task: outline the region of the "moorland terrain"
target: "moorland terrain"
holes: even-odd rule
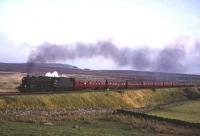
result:
[[[22,77],[27,75],[27,69],[26,64],[9,64],[1,63],[0,68],[0,135],[4,136],[17,135],[53,135],[51,136],[60,135],[82,135],[113,136],[117,135],[122,136],[128,135],[132,136],[136,135],[151,136],[156,135],[160,136],[197,135],[200,133],[200,127],[198,127],[200,122],[199,113],[200,115],[200,105],[199,101],[200,95],[200,91],[199,86],[187,88],[158,88],[134,89],[107,91],[103,90],[98,92],[80,92],[41,94],[36,94],[4,95],[7,93],[18,92],[17,87],[20,85]],[[138,80],[147,79],[158,80],[193,81],[197,83],[200,81],[200,76],[196,75],[160,73],[145,72],[137,71],[122,71],[96,70],[80,69],[74,66],[51,64],[41,64],[38,66],[34,66],[33,71],[28,74],[37,75],[43,75],[47,72],[57,71],[69,77],[84,78],[94,78],[103,79],[110,78]],[[129,109],[141,113],[140,117],[130,115],[120,114],[116,113],[117,109]],[[162,121],[149,118],[145,118],[146,114],[155,116],[162,117]],[[183,124],[175,124],[172,122],[166,121],[165,118],[183,121]],[[191,125],[192,123],[196,123],[196,125]]]

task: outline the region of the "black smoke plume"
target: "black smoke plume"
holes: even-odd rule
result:
[[[62,61],[71,60],[79,58],[89,58],[97,56],[102,56],[105,58],[113,60],[118,66],[132,66],[133,68],[140,69],[145,69],[149,67],[150,63],[151,60],[149,58],[151,54],[148,48],[144,47],[139,49],[133,50],[129,48],[119,48],[114,44],[112,42],[106,41],[100,41],[94,44],[89,44],[77,43],[74,49],[70,49],[67,45],[60,45],[50,44],[46,43],[41,45],[34,51],[32,51],[29,57],[28,64],[39,63],[55,62]]]
[[[68,60],[72,60],[82,58],[90,58],[98,56],[102,56],[107,59],[111,59],[114,62],[120,67],[129,66],[135,70],[148,70],[152,71],[180,73],[181,72],[187,72],[188,67],[185,61],[188,56],[185,48],[176,48],[181,45],[167,46],[166,48],[158,50],[152,49],[146,46],[139,48],[134,49],[130,48],[119,48],[113,43],[109,41],[100,41],[93,44],[88,44],[78,43],[72,48],[66,45],[61,45],[51,44],[45,43],[39,46],[36,50],[32,51],[29,57],[28,64],[56,62],[60,62]]]
[[[157,71],[172,72],[184,72],[186,70],[184,66],[183,61],[185,57],[186,53],[183,49],[171,48],[167,47],[169,48],[165,48],[159,52],[158,56],[155,61],[156,62],[155,67],[156,65],[156,69]]]

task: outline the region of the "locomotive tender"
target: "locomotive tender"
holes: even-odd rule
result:
[[[39,77],[33,76],[27,76],[22,79],[22,82],[19,88],[20,92],[33,92],[52,91],[72,91],[76,90],[93,89],[100,89],[104,90],[111,89],[123,89],[140,88],[147,87],[145,88],[164,87],[190,87],[194,86],[193,84],[184,82],[174,82],[154,81],[133,81],[127,80],[103,79],[96,80],[92,79],[91,80],[85,79],[80,79],[61,77],[55,77],[37,76]]]

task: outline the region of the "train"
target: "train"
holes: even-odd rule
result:
[[[29,76],[23,77],[21,85],[19,86],[19,90],[22,92],[33,92],[52,91],[68,91],[87,90],[110,90],[123,89],[142,88],[152,88],[171,87],[190,87],[194,86],[194,84],[186,82],[179,82],[159,81],[139,81],[111,79],[80,79],[76,78],[60,77],[56,77],[36,76],[31,76],[27,75]]]

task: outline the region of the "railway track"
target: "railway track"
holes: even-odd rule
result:
[[[48,91],[50,92],[24,92],[26,93],[22,92],[14,92],[4,93],[0,93],[0,96],[7,96],[22,95],[36,95],[51,94],[60,94],[75,93],[80,93],[89,92],[93,92],[91,91],[68,91],[56,92],[52,92]],[[99,92],[104,92],[102,91],[97,91]],[[95,92],[96,92],[96,91],[92,91]]]
[[[103,90],[93,90],[89,89],[85,90],[81,90],[67,91],[58,91],[54,92],[56,91],[40,92],[0,92],[0,96],[9,96],[24,95],[40,95],[49,94],[47,95],[56,94],[61,94],[76,93],[80,93],[95,92],[120,92],[133,90],[142,89],[150,89],[154,90],[152,89],[168,88],[190,88],[188,87],[156,87],[152,88],[151,86],[151,88],[145,87],[140,87],[140,88],[124,89],[119,89]]]

